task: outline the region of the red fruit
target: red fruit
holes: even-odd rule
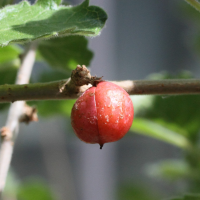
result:
[[[104,143],[112,142],[116,141],[120,139],[127,133],[130,128],[132,124],[134,111],[132,102],[128,94],[125,90],[118,86],[112,83],[108,82],[100,82],[96,87],[92,87],[85,91],[78,99],[75,103],[72,109],[71,118],[71,123],[74,130],[77,136],[83,141],[89,143],[96,143],[100,144],[100,148],[102,148]]]

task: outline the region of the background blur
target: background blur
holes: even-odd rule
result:
[[[173,146],[154,139],[139,135],[130,132],[121,140],[115,143],[107,144],[100,151],[98,145],[92,145],[81,142],[74,134],[70,124],[70,119],[57,116],[53,118],[47,118],[39,117],[39,122],[28,125],[21,125],[21,129],[16,144],[12,162],[12,169],[17,175],[19,180],[24,180],[30,177],[38,177],[46,181],[60,200],[68,199],[69,200],[126,200],[133,199],[138,200],[161,199],[178,194],[184,186],[182,182],[172,183],[157,179],[153,179],[145,174],[145,166],[152,163],[166,159],[177,158],[181,157],[181,151]],[[154,0],[133,1],[127,0],[119,1],[121,0],[91,0],[90,4],[97,5],[103,7],[108,14],[108,20],[106,26],[99,37],[89,39],[89,47],[95,54],[90,67],[92,75],[103,76],[107,80],[145,79],[149,74],[165,71],[175,74],[181,70],[189,70],[198,75],[199,73],[197,57],[191,51],[188,41],[188,33],[190,30],[190,24],[184,18],[179,5],[182,0],[170,0],[166,1]],[[3,126],[6,120],[7,112],[0,114],[0,126]],[[40,70],[40,66],[36,63],[33,74]],[[82,1],[69,1],[73,4],[79,4]],[[143,198],[137,198],[137,195],[143,195]],[[149,194],[145,195],[144,191]]]

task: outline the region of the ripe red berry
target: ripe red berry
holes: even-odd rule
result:
[[[92,87],[85,91],[78,99],[75,103],[72,109],[71,118],[71,123],[74,130],[77,136],[83,141],[89,143],[96,143],[100,144],[100,148],[102,148],[104,143],[112,142],[116,141],[120,139],[127,133],[130,128],[132,124],[134,111],[132,102],[128,94],[125,90],[118,86],[110,82],[100,82],[96,87]]]

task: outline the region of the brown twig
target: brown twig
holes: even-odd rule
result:
[[[55,82],[41,83],[28,84],[20,85],[4,85],[0,86],[0,102],[11,102],[18,101],[47,100],[77,99],[85,90],[92,86],[88,80],[88,85],[78,86],[73,83],[70,78],[66,80],[56,81]],[[177,95],[196,94],[200,94],[200,80],[196,79],[176,79],[178,80],[170,79],[164,80],[142,80],[130,81],[132,80],[126,81],[110,81],[120,86],[126,90],[130,95]],[[100,82],[99,78],[96,79]]]
[[[126,90],[130,95],[177,95],[196,94],[200,94],[200,80],[198,79],[167,79],[163,80],[138,80],[134,81],[128,80],[126,81],[112,82],[120,86]]]

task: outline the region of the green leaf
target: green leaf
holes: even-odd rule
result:
[[[7,46],[2,48],[0,46],[0,65],[4,64],[7,65],[9,65],[5,63],[10,63],[14,61],[16,62],[16,66],[17,64],[18,66],[20,61],[19,56],[22,51],[18,46],[10,45],[11,46]]]
[[[20,64],[19,54],[23,51],[19,48],[19,47],[11,45],[1,48],[0,49],[0,77],[1,75],[0,81],[0,85],[7,84],[14,84],[16,77],[18,68]],[[1,103],[0,106],[0,110],[3,109],[4,109],[10,104],[8,103]]]
[[[12,66],[13,65],[9,66],[5,66],[5,67],[0,66],[0,74],[1,76],[0,81],[0,85],[7,84],[14,84],[16,77],[18,69],[16,66]],[[8,108],[6,107],[11,104],[8,103],[0,103],[0,110],[3,109]],[[10,62],[9,64],[11,64]],[[1,98],[3,98],[2,96]]]
[[[193,176],[193,172],[191,172],[190,167],[187,163],[181,160],[177,160],[173,159],[175,160],[167,160],[161,161],[157,163],[150,164],[145,167],[145,171],[146,171],[148,175],[154,178],[165,179],[165,180],[174,181],[186,178],[192,178]]]
[[[53,39],[41,42],[38,48],[38,50],[43,59],[48,62],[50,66],[54,68],[63,70],[71,74],[71,70],[75,69],[78,64],[82,65],[83,64],[87,66],[90,65],[90,62],[93,56],[93,53],[89,50],[87,48],[88,42],[86,38],[78,36],[73,36],[69,37],[65,37]]]
[[[180,4],[179,6],[182,13],[181,12],[181,17],[188,23],[189,21],[190,26],[190,30],[189,35],[187,32],[187,38],[189,39],[187,42],[188,45],[191,50],[194,50],[193,54],[194,52],[199,58],[200,56],[200,15],[199,11],[190,5],[186,4],[184,1],[180,1],[179,4]]]
[[[36,39],[42,39],[49,38],[57,36],[73,35],[94,36],[98,35],[103,27],[107,19],[107,15],[104,10],[96,6],[89,6],[89,0],[85,0],[82,4],[74,7],[66,6],[56,6],[61,0],[38,0],[32,7],[27,1],[23,1],[16,5],[7,6],[0,10],[0,23],[1,25],[0,30],[1,34],[0,41],[0,45],[6,45],[11,42],[15,42],[20,43],[29,42]]]
[[[1,76],[0,81],[0,85],[5,84],[13,84],[15,80],[18,68],[20,64],[20,61],[19,56],[22,51],[18,46],[11,45],[9,46],[5,46],[7,47],[0,48],[0,74]]]
[[[172,96],[165,98],[160,97],[156,95],[153,99],[152,106],[145,110],[140,116],[155,120],[161,119],[168,123],[175,124],[186,131],[187,137],[194,141],[196,140],[197,134],[200,129],[200,125],[199,121],[200,117],[200,95],[185,95],[181,96]]]
[[[46,183],[43,182],[38,180],[31,180],[24,182],[20,187],[18,193],[18,199],[23,200],[55,200],[55,198],[51,191],[49,187],[47,187]]]
[[[186,148],[191,148],[191,146],[189,142],[186,137],[183,136],[161,125],[151,120],[146,119],[142,118],[135,118],[132,125],[130,130],[147,136],[155,138],[160,140],[174,145],[185,149]]]
[[[68,116],[68,118],[71,114],[71,110],[75,102],[75,100],[50,100],[48,101],[41,101],[36,103],[36,105],[40,115],[45,116],[59,115]]]
[[[132,97],[134,105],[136,110],[135,114],[139,117],[148,119],[158,123],[170,129],[178,134],[183,135],[193,142],[197,142],[198,133],[200,129],[200,125],[199,121],[200,117],[200,95],[179,95],[177,96],[152,96],[136,97]],[[179,78],[187,76],[183,74],[177,77]],[[160,78],[168,77],[160,75],[159,79]],[[168,75],[169,79],[173,77]],[[174,126],[174,128],[171,127]]]
[[[185,196],[181,198],[182,197],[178,197],[167,199],[170,200],[200,200],[200,194],[189,194],[185,195]]]
[[[194,9],[194,7],[192,7],[192,6],[188,4],[183,1],[179,1],[181,2],[178,2],[178,8],[181,12],[181,18],[182,16],[185,20],[189,21],[188,20],[190,20],[190,22],[194,24],[195,22],[195,25],[199,26],[200,16],[200,14],[198,10]]]
[[[60,5],[62,0],[47,0],[49,1],[45,0],[39,0],[37,1],[37,5],[38,5],[45,8],[52,8],[53,9],[59,5]]]
[[[143,184],[141,186],[141,184],[137,182],[138,183],[127,183],[121,184],[117,191],[118,193],[118,199],[123,200],[157,200],[161,198],[158,198],[159,194],[158,196],[157,191],[153,191],[153,189],[149,188],[147,185]]]
[[[38,82],[46,82],[55,81],[63,79],[66,79],[70,77],[71,73],[71,71],[67,73],[67,71],[61,71],[53,69],[48,70],[50,71],[45,70],[47,71],[41,73],[40,75],[39,73]]]
[[[0,81],[0,85],[7,84],[14,84],[16,77],[18,68],[15,66],[6,67],[8,66],[4,67],[0,67],[0,72],[1,76]]]
[[[0,3],[0,8],[1,8],[7,5],[12,4],[13,4],[13,1],[15,0],[1,0]]]
[[[184,196],[184,200],[200,200],[200,194],[188,194]]]
[[[5,187],[3,195],[3,199],[15,199],[16,197],[17,192],[20,185],[20,181],[18,177],[14,171],[13,170],[9,170],[9,172],[7,178]]]

